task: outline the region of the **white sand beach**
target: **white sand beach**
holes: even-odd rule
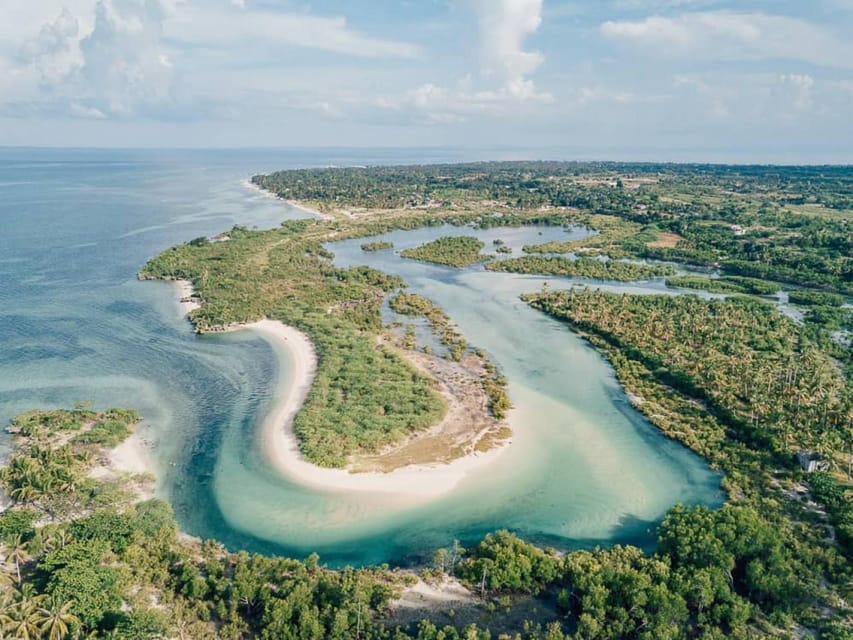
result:
[[[130,485],[136,496],[135,501],[142,501],[156,497],[156,481],[158,470],[141,434],[136,430],[118,446],[106,452],[107,456],[96,463],[89,472],[90,477],[101,480],[110,479],[130,479]]]
[[[114,469],[125,472],[138,474],[147,473],[154,473],[155,469],[154,465],[146,448],[145,442],[139,432],[135,432],[110,452],[110,461]]]
[[[450,492],[463,480],[473,474],[482,472],[485,467],[493,464],[507,447],[500,447],[485,453],[478,453],[444,464],[405,467],[386,473],[373,472],[351,473],[345,470],[322,468],[306,460],[300,452],[297,439],[292,429],[293,419],[307,396],[315,372],[317,360],[310,340],[299,331],[280,322],[266,320],[245,325],[268,341],[287,364],[288,369],[278,379],[274,405],[262,424],[260,432],[262,450],[276,470],[302,485],[325,491],[371,493],[409,498],[421,502],[437,498]]]
[[[244,180],[241,184],[245,187],[262,195],[285,203],[292,207],[303,211],[311,215],[319,218],[323,220],[330,220],[331,216],[305,205],[299,201],[282,198],[275,194],[254,184],[249,180]]]
[[[180,309],[183,315],[186,315],[201,306],[197,299],[192,297],[194,292],[192,282],[188,280],[174,280],[179,289],[179,301]]]

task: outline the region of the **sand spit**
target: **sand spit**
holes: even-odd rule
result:
[[[293,428],[293,419],[307,396],[316,370],[316,356],[309,339],[299,331],[276,321],[265,320],[245,326],[266,339],[288,364],[287,371],[279,378],[274,405],[262,423],[260,434],[262,450],[273,467],[287,477],[305,486],[328,491],[370,493],[410,498],[416,501],[430,500],[449,493],[466,478],[495,463],[505,446],[484,453],[476,453],[446,464],[407,466],[386,473],[380,472],[352,473],[346,470],[321,468],[302,457]]]
[[[501,446],[485,452],[475,452],[447,463],[440,463],[404,466],[387,472],[374,471],[355,473],[347,470],[322,468],[309,461],[302,455],[297,438],[293,430],[293,421],[308,395],[317,366],[317,358],[309,338],[297,329],[273,320],[262,320],[257,322],[230,326],[225,331],[251,330],[269,342],[284,365],[275,388],[273,405],[260,427],[259,436],[261,449],[270,465],[284,476],[300,484],[314,489],[339,493],[351,492],[373,494],[419,502],[425,502],[450,493],[465,479],[482,472],[484,468],[493,465],[507,447]],[[190,281],[179,280],[182,310],[186,313],[199,306]],[[139,462],[139,457],[129,449],[119,456],[126,463],[133,465]]]

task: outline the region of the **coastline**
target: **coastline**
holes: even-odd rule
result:
[[[300,210],[310,215],[327,221],[332,219],[330,215],[323,213],[296,200],[284,199],[273,193],[254,184],[247,179],[241,182],[243,186],[264,196],[284,203],[292,207]]]
[[[435,499],[450,492],[466,478],[494,463],[507,447],[498,447],[484,453],[475,453],[448,463],[405,466],[389,472],[366,472],[354,473],[344,469],[331,469],[317,466],[304,458],[292,427],[294,418],[310,390],[316,368],[316,356],[309,338],[294,328],[274,320],[263,320],[240,327],[253,331],[270,343],[279,358],[288,362],[288,371],[277,380],[273,406],[263,421],[259,433],[259,444],[268,463],[278,472],[301,485],[324,491],[337,492],[371,493],[424,501]]]
[[[179,298],[178,305],[183,316],[189,315],[193,311],[200,308],[201,304],[198,298],[194,294],[194,289],[191,280],[172,280],[172,282],[178,287],[179,293]]]

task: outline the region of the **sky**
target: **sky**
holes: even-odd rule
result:
[[[0,145],[127,147],[426,147],[562,149],[565,156],[650,160],[687,159],[853,163],[853,0],[0,0]]]

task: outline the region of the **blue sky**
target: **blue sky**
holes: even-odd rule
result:
[[[567,155],[612,158],[740,160],[799,162],[853,162],[853,0],[363,0],[0,0],[0,145],[117,146],[429,146],[559,148]]]

